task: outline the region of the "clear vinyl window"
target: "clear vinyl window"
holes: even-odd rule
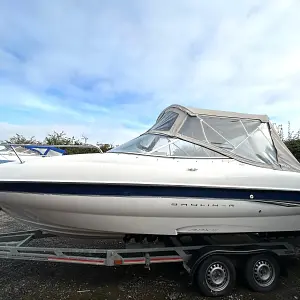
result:
[[[179,132],[183,136],[189,137],[205,143],[210,144],[233,153],[237,155],[257,162],[269,164],[277,164],[276,151],[270,135],[267,123],[263,123],[258,120],[254,120],[231,118],[224,118],[208,116],[199,116],[195,117],[188,117]]]
[[[178,114],[174,112],[170,111],[166,112],[163,115],[156,123],[151,129],[151,130],[162,131],[170,131],[175,122],[178,116]]]
[[[207,158],[210,157],[214,158],[219,157],[224,157],[223,155],[201,146],[185,141],[176,138],[172,138],[165,136],[154,134],[145,134],[120,146],[109,151],[110,152],[136,153],[143,154],[147,154],[155,156],[180,157],[203,157]]]

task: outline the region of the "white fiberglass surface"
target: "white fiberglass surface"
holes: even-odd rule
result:
[[[140,154],[147,154],[157,156],[163,156],[186,157],[224,157],[224,156],[207,148],[179,139],[161,135],[153,134],[145,134],[128,142],[114,149],[109,152],[135,153]]]

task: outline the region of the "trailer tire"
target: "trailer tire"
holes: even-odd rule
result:
[[[236,272],[235,267],[229,258],[222,256],[210,256],[201,263],[197,270],[196,275],[196,281],[199,288],[202,293],[206,296],[225,296],[231,293],[232,290],[235,285],[236,277]]]
[[[260,292],[269,292],[275,289],[278,283],[279,278],[280,274],[280,267],[276,259],[272,255],[268,254],[262,254],[261,255],[251,256],[248,260],[246,264],[245,273],[245,277],[247,282],[249,286],[253,291]]]

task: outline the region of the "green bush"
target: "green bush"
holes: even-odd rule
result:
[[[300,162],[300,139],[290,139],[292,140],[285,141],[285,143],[288,148],[298,161]]]
[[[287,147],[299,162],[300,160],[300,130],[299,130],[296,132],[292,131],[290,122],[288,122],[287,135],[287,137],[285,137],[283,127],[282,125],[276,126],[275,124],[275,127],[280,137],[283,141]]]

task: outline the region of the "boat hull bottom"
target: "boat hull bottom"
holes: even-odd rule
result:
[[[93,196],[61,195],[6,192],[1,192],[0,197],[0,205],[4,212],[16,219],[33,227],[39,229],[59,235],[83,236],[92,237],[118,237],[127,234],[168,236],[200,234],[247,233],[300,231],[300,204],[280,202],[234,200],[228,199],[203,199],[156,197],[129,197]]]
[[[80,237],[106,239],[120,239],[124,238],[125,234],[123,233],[106,232],[102,231],[86,230],[80,229],[64,226],[53,225],[49,225],[25,219],[14,214],[2,208],[3,211],[11,217],[22,224],[27,225],[34,228],[57,236],[76,237]]]
[[[299,216],[284,216],[261,218],[208,218],[202,220],[203,225],[199,225],[199,219],[182,220],[182,218],[164,218],[150,217],[118,216],[97,215],[83,214],[54,211],[47,211],[30,209],[30,213],[25,209],[20,213],[15,209],[12,210],[2,206],[3,211],[18,221],[34,228],[39,229],[52,234],[64,236],[85,237],[106,239],[107,238],[123,238],[126,234],[135,235],[144,235],[169,236],[184,235],[207,234],[243,233],[288,232],[300,231],[296,224],[299,224]],[[124,229],[124,232],[120,232],[120,228]],[[179,226],[184,224],[187,223],[187,226]],[[282,222],[282,227],[278,227]],[[192,225],[193,223],[198,225]]]

